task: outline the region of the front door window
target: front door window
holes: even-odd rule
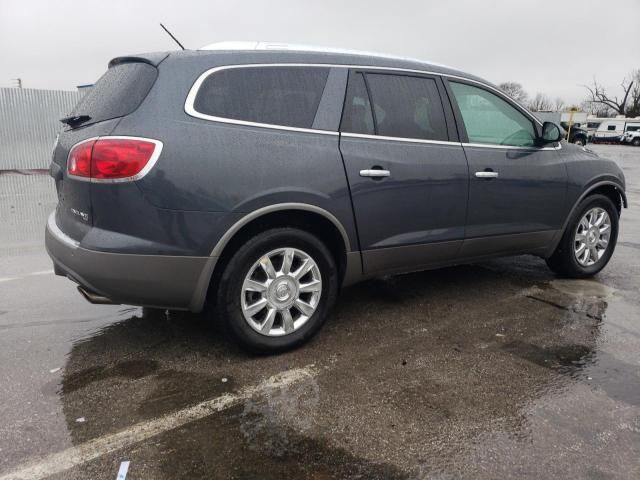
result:
[[[468,138],[470,143],[525,147],[531,147],[535,145],[536,133],[533,122],[520,111],[498,96],[484,89],[457,82],[449,82],[461,113]]]

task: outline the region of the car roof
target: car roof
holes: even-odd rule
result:
[[[130,61],[141,61],[155,65],[159,65],[169,54],[174,60],[182,59],[211,57],[213,64],[292,63],[304,63],[379,67],[421,71],[453,76],[477,81],[496,87],[491,83],[481,78],[451,67],[436,63],[404,57],[361,51],[279,43],[257,42],[221,42],[208,45],[198,50],[182,50],[167,52],[156,52],[118,57],[109,62],[111,66]]]

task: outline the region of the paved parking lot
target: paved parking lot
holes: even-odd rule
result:
[[[46,177],[20,178],[26,187],[12,188],[18,177],[0,176],[0,292],[0,478],[115,479],[122,461],[130,461],[127,479],[189,479],[470,478],[640,478],[640,147],[596,146],[591,148],[619,162],[627,175],[629,208],[623,212],[618,248],[609,266],[592,281],[557,280],[540,258],[518,257],[370,281],[345,290],[327,324],[314,341],[291,353],[266,357],[249,356],[224,338],[219,327],[197,315],[151,311],[125,306],[93,306],[83,300],[69,281],[53,275],[41,242],[46,215],[53,207],[51,188]]]

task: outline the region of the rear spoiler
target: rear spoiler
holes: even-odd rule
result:
[[[113,59],[109,62],[108,67],[110,68],[117,65],[128,63],[145,63],[156,67],[164,60],[169,56],[169,52],[155,52],[151,53],[118,57]]]

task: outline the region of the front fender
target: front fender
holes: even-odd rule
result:
[[[621,198],[622,204],[624,208],[628,207],[627,197],[624,191],[624,186],[619,180],[614,177],[608,176],[602,176],[595,179],[586,186],[583,191],[574,202],[566,217],[562,228],[554,237],[549,249],[546,253],[545,258],[551,256],[556,249],[566,230],[570,221],[573,217],[580,203],[587,197],[599,188],[608,186],[615,188]]]

